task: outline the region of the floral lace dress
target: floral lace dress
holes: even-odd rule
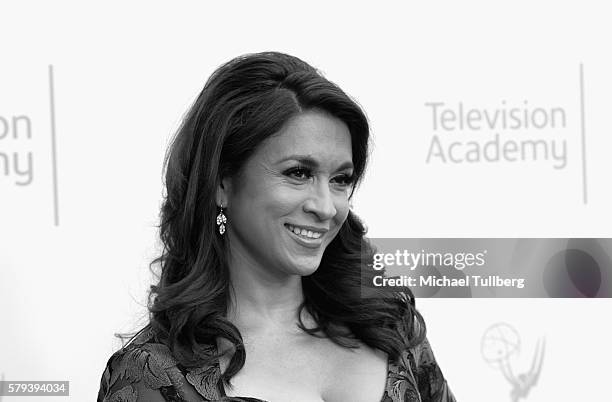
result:
[[[133,341],[110,357],[102,376],[97,402],[191,402],[199,401],[230,402],[265,402],[260,399],[248,397],[226,397],[220,378],[220,369],[218,360],[211,366],[194,369],[186,369],[179,364],[165,345],[155,342],[153,334],[148,330],[135,337]],[[435,360],[428,342],[426,340],[417,347],[403,351],[398,365],[389,360],[385,392],[380,402],[456,402]],[[211,346],[211,354],[216,349]]]

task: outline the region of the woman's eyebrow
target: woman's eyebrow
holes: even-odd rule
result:
[[[319,168],[320,164],[316,160],[309,156],[305,155],[294,154],[283,158],[277,161],[277,163],[281,163],[288,160],[294,160],[307,167],[315,169]],[[339,165],[336,169],[336,171],[347,169],[353,169],[354,167],[352,161],[345,161]]]

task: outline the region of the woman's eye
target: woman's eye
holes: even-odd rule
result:
[[[309,178],[311,177],[311,173],[309,169],[305,168],[297,167],[299,168],[294,168],[289,170],[286,174],[291,177],[299,179],[304,179]]]
[[[290,177],[301,181],[310,179],[313,177],[313,173],[311,169],[303,167],[297,167],[288,170],[284,174]],[[343,187],[350,187],[354,182],[354,176],[347,174],[341,174],[331,179],[331,182],[335,185]]]
[[[343,186],[349,186],[353,184],[354,182],[354,176],[352,175],[345,174],[335,177],[333,180],[337,183]]]

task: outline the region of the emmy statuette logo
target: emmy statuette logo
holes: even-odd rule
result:
[[[521,353],[521,343],[519,334],[513,327],[505,323],[496,323],[488,328],[483,335],[481,343],[481,353],[484,360],[492,367],[501,371],[504,377],[511,385],[510,397],[512,402],[518,402],[522,399],[526,400],[528,395],[531,390],[537,383],[541,372],[545,349],[545,339],[538,339],[530,366],[528,371],[516,374],[517,369],[513,367],[513,357]]]

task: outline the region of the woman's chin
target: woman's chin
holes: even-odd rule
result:
[[[303,261],[295,262],[291,265],[290,270],[295,274],[302,276],[307,276],[311,275],[315,273],[319,267],[320,263],[320,259],[313,259],[309,261]]]

